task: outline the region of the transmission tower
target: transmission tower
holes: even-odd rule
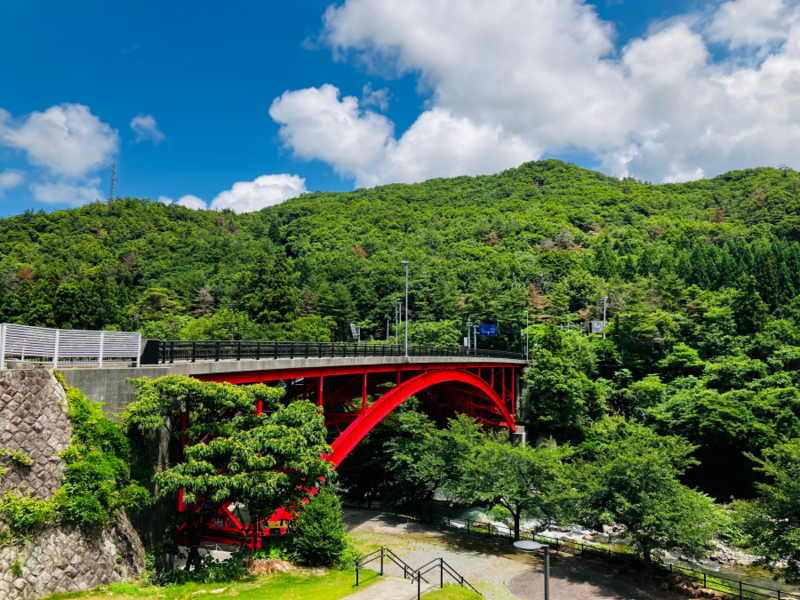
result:
[[[108,198],[108,203],[110,204],[114,201],[120,199],[118,192],[117,185],[119,181],[116,175],[116,164],[112,163],[111,168],[111,180],[109,193]]]

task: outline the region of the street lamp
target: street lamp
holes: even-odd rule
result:
[[[405,356],[408,357],[408,329],[409,325],[408,320],[408,287],[409,261],[401,261],[400,265],[401,264],[405,266],[405,316],[406,320],[405,325]]]
[[[549,600],[549,544],[543,544],[533,541],[518,541],[513,544],[518,549],[528,552],[532,552],[544,548],[544,600]]]
[[[525,311],[526,319],[526,351],[525,356],[526,354],[526,360],[529,360],[529,311],[527,310]]]
[[[402,298],[397,297],[395,303],[395,318],[396,322],[395,337],[395,345],[399,345],[399,325],[402,314],[402,310],[401,306]]]

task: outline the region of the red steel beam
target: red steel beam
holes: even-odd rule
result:
[[[372,405],[365,414],[359,416],[332,444],[332,454],[326,458],[337,467],[359,442],[387,415],[406,399],[433,385],[448,382],[460,382],[470,384],[485,394],[494,404],[504,421],[496,424],[506,426],[516,432],[513,418],[498,395],[484,380],[473,374],[462,370],[448,369],[423,373],[390,390]]]
[[[489,368],[505,366],[515,368],[519,365],[511,364],[477,363],[432,363],[428,364],[408,363],[398,364],[349,365],[323,367],[292,368],[269,370],[270,369],[241,372],[237,371],[223,373],[203,374],[193,375],[197,379],[203,381],[225,382],[235,384],[255,383],[331,375],[359,375],[365,373],[397,372],[399,377],[400,373],[409,371],[448,370],[464,370],[484,367]]]

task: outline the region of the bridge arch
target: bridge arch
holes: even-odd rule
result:
[[[332,453],[326,458],[337,467],[366,435],[385,417],[405,400],[434,385],[451,382],[465,383],[479,390],[493,403],[494,407],[503,419],[502,424],[516,431],[513,418],[502,399],[488,383],[476,375],[468,371],[447,369],[441,370],[427,371],[403,382],[385,394],[350,424],[332,444]]]

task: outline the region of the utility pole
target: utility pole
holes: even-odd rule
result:
[[[408,301],[408,285],[409,265],[409,261],[401,261],[401,264],[405,266],[405,285],[406,283],[405,292],[405,356],[408,357],[408,334],[409,324]]]
[[[603,339],[606,339],[606,315],[608,296],[604,297],[603,316]]]
[[[111,180],[109,193],[108,200],[108,205],[112,204],[115,200],[119,200],[119,197],[117,185],[119,181],[116,175],[116,164],[112,163],[111,168]]]
[[[467,342],[467,353],[468,355],[471,347],[472,327],[471,317],[469,316],[468,316],[467,327],[467,334],[466,338]]]

